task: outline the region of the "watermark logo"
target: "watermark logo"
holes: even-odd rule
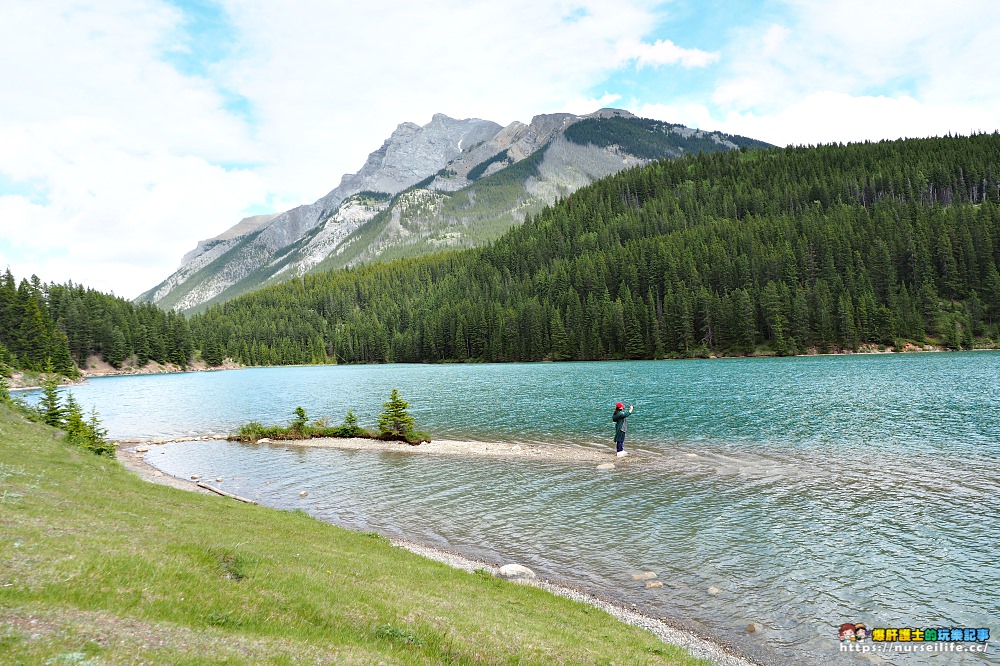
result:
[[[966,652],[983,653],[987,651],[991,631],[987,628],[957,627],[930,627],[921,629],[908,627],[878,627],[869,629],[864,623],[847,622],[840,625],[837,632],[841,652],[882,653],[928,652],[932,653],[955,652]]]
[[[863,641],[868,638],[868,631],[865,623],[852,623],[848,622],[841,625],[838,632],[839,638],[842,643]]]

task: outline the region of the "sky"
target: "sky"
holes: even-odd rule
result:
[[[491,120],[504,125],[547,112],[589,113],[603,107],[623,108],[643,117],[747,136],[783,146],[1000,131],[1000,4],[994,0],[673,0],[423,0],[416,2],[317,0],[2,0],[0,9],[0,270],[53,283],[71,282],[132,299],[169,276],[199,240],[218,235],[248,215],[283,211],[318,199],[360,168],[402,122],[429,123],[433,114]]]

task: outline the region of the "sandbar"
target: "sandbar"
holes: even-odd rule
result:
[[[617,459],[613,446],[603,449],[594,447],[559,444],[540,444],[439,439],[412,446],[401,442],[359,438],[315,438],[304,440],[284,440],[269,442],[274,445],[331,448],[346,450],[386,451],[420,455],[437,455],[547,460],[573,462],[603,463],[629,460],[629,456]]]

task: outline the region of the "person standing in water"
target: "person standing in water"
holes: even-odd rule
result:
[[[623,403],[617,402],[612,416],[612,420],[615,424],[615,441],[617,449],[617,456],[620,457],[627,455],[623,448],[627,427],[627,419],[633,410],[633,405],[629,406],[627,412]]]

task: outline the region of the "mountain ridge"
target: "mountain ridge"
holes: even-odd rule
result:
[[[313,271],[338,268],[368,261],[420,254],[445,247],[466,247],[489,241],[543,207],[595,180],[658,157],[676,157],[687,151],[679,145],[696,135],[703,143],[697,150],[733,149],[745,144],[767,145],[757,141],[638,118],[624,109],[602,109],[584,116],[565,113],[535,115],[529,124],[516,121],[504,127],[492,121],[473,118],[456,120],[438,112],[425,126],[403,121],[355,174],[344,174],[339,185],[312,204],[305,204],[276,215],[248,217],[216,237],[198,243],[173,274],[135,300],[187,312],[198,311],[211,304]],[[636,132],[650,140],[654,148],[638,156],[613,140],[618,135],[631,139]],[[580,137],[570,139],[566,131],[584,121],[598,124],[588,130],[602,146]]]

